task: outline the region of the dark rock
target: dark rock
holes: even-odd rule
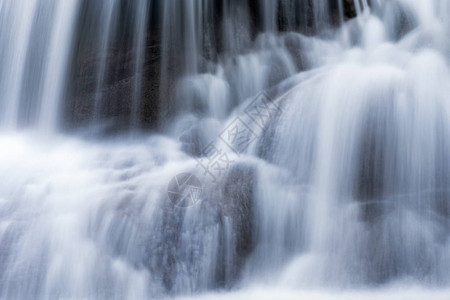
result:
[[[293,59],[297,68],[297,70],[305,70],[307,66],[306,61],[307,61],[304,57],[304,51],[303,42],[304,36],[301,35],[296,33],[291,32],[284,35],[284,44],[290,55]]]
[[[344,16],[349,19],[356,17],[357,13],[356,8],[354,2],[355,0],[347,0],[343,0],[344,10]],[[356,0],[356,1],[360,1],[358,0]]]
[[[240,259],[243,259],[250,254],[254,247],[253,235],[254,219],[253,213],[254,199],[254,187],[256,183],[255,170],[250,166],[243,164],[235,164],[228,174],[223,191],[224,197],[222,205],[223,212],[228,216],[230,216],[233,222],[233,234],[235,235],[236,247],[236,252]]]
[[[195,206],[187,208],[177,207],[169,199],[161,199],[161,205],[150,215],[144,215],[146,201],[132,193],[127,193],[113,205],[108,202],[91,221],[89,228],[91,238],[102,246],[108,255],[126,260],[137,269],[147,268],[152,275],[152,282],[158,282],[163,290],[169,294],[177,294],[181,292],[196,292],[216,288],[229,288],[237,283],[248,257],[255,247],[253,210],[254,206],[254,186],[256,182],[256,171],[251,165],[236,163],[218,184],[205,188],[202,201]]]
[[[181,209],[168,204],[162,208],[162,228],[157,232],[153,231],[153,236],[148,243],[148,249],[154,249],[146,256],[153,262],[148,266],[155,272],[161,274],[166,289],[172,292],[176,291],[175,281],[176,273],[180,265],[191,274],[194,282],[206,272],[202,260],[208,257],[207,251],[212,250],[205,248],[214,231],[217,236],[217,247],[215,267],[212,274],[208,286],[197,286],[198,290],[209,288],[232,287],[239,279],[247,258],[252,252],[255,246],[253,237],[254,233],[253,202],[255,178],[255,171],[252,167],[242,164],[236,164],[231,169],[222,183],[205,191],[205,200],[197,207],[185,209]],[[186,214],[192,214],[189,209],[195,210],[195,217],[189,221],[196,220],[190,227],[186,227]],[[189,236],[189,244],[183,244],[183,236]],[[159,245],[156,252],[152,245]]]
[[[201,129],[197,126],[193,126],[185,131],[180,137],[179,139],[182,144],[182,150],[186,153],[192,156],[197,157],[201,156],[201,152],[204,148],[203,147],[204,143],[203,142],[202,133]]]
[[[64,104],[64,128],[71,129],[91,125],[95,118],[105,124],[109,119],[113,125],[107,131],[115,132],[129,129],[130,125],[131,105],[135,81],[133,45],[134,29],[133,17],[134,7],[129,1],[121,0],[117,16],[114,20],[114,30],[107,55],[106,74],[100,90],[102,94],[100,107],[95,108],[95,100],[99,98],[97,94],[99,58],[98,56],[100,28],[98,21],[99,2],[83,0],[80,15],[79,25],[77,30],[68,90],[69,98]],[[179,55],[186,52],[184,37],[176,40],[178,28],[165,29],[174,36],[168,36],[169,42],[162,40],[164,25],[161,1],[150,1],[151,5],[147,8],[151,12],[148,25],[145,56],[139,114],[140,129],[157,129],[172,118],[176,110],[174,98],[175,88],[180,76],[185,70],[184,55]],[[205,31],[200,41],[199,71],[204,72],[211,68],[211,62],[215,62],[225,53],[240,53],[251,47],[253,41],[262,31],[260,1],[236,2],[226,6],[221,0],[209,7],[202,24]],[[294,31],[309,34],[317,33],[312,20],[312,1],[298,2],[280,1],[278,25],[280,31]],[[224,38],[224,25],[231,17],[236,46],[230,48],[229,41]],[[298,64],[302,65],[302,58],[298,57],[300,52],[295,41],[291,38],[287,45]],[[350,18],[355,16],[354,0],[344,0],[345,17]],[[336,16],[338,9],[334,1],[330,1],[330,17]],[[292,15],[292,5],[304,12],[303,16]],[[281,71],[272,73],[274,81],[283,76]],[[162,51],[167,59],[162,62]],[[229,11],[224,10],[230,5]],[[246,28],[244,34],[242,28]]]
[[[361,218],[367,221],[371,221],[381,216],[383,212],[385,204],[383,189],[385,171],[384,166],[385,162],[384,155],[385,140],[383,138],[383,129],[377,128],[377,122],[376,115],[369,115],[369,119],[366,123],[366,127],[362,135],[361,146],[357,149],[361,149],[359,155],[359,165],[356,177],[356,185],[354,193],[355,198],[360,201],[361,209]]]

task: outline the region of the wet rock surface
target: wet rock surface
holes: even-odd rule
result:
[[[148,204],[139,197],[130,194],[117,204],[113,210],[105,206],[91,221],[92,237],[113,257],[119,257],[134,265],[138,269],[149,270],[154,281],[159,283],[164,289],[164,293],[175,294],[189,290],[196,292],[206,289],[233,287],[238,281],[247,259],[255,247],[253,216],[254,187],[256,183],[255,169],[249,164],[236,163],[220,181],[210,186],[205,186],[201,201],[192,207],[180,207],[163,197],[150,218],[142,213]]]
[[[134,72],[135,56],[133,52],[133,40],[132,7],[125,1],[120,1],[121,10],[115,21],[118,29],[113,35],[106,58],[105,79],[99,88],[98,83],[100,61],[98,54],[98,30],[91,30],[98,26],[95,14],[86,13],[97,9],[94,2],[84,1],[82,8],[85,15],[78,32],[72,67],[70,84],[67,88],[71,99],[64,104],[64,127],[71,129],[88,125],[95,119],[111,123],[104,131],[116,132],[129,129],[131,114],[131,104],[136,80]],[[180,40],[163,51],[163,34],[162,5],[157,1],[153,1],[148,9],[152,12],[148,23],[144,63],[142,71],[142,87],[139,112],[140,126],[143,129],[157,129],[171,114],[174,105],[171,101],[175,85],[186,63],[180,54],[186,51]],[[206,70],[210,61],[217,61],[224,51],[233,53],[239,49],[230,49],[219,39],[211,38],[225,35],[223,23],[230,12],[223,10],[223,4],[217,2],[212,8],[214,18],[204,20],[210,23],[207,27],[213,30],[205,33],[208,37],[203,40],[200,70]],[[236,6],[234,15],[239,16],[234,22],[242,22],[248,17],[249,34],[253,37],[242,37],[247,43],[234,42],[243,48],[238,51],[243,51],[252,44],[247,42],[262,32],[260,1],[250,0],[247,7],[240,5]],[[282,31],[298,31],[303,33],[314,32],[313,24],[306,19],[304,23],[290,24],[285,15],[288,11],[281,3],[279,8],[278,29]],[[301,67],[303,58],[297,57],[302,51],[296,48],[302,46],[292,37],[287,39],[287,47]],[[356,13],[353,0],[344,0],[344,13],[347,19],[355,17]],[[312,11],[312,2],[301,2],[306,15]],[[339,15],[339,8],[330,1],[330,15]],[[163,71],[162,58],[166,50],[170,50],[168,59]],[[277,78],[272,78],[273,82],[278,82]]]

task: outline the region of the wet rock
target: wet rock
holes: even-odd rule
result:
[[[125,130],[129,128],[131,111],[131,104],[133,100],[135,83],[134,64],[134,56],[129,52],[124,52],[120,49],[112,49],[108,55],[105,80],[101,89],[97,92],[97,78],[96,74],[99,64],[98,57],[88,54],[80,54],[74,65],[70,89],[71,101],[66,104],[66,128],[74,128],[88,124],[96,118],[106,121],[111,120],[114,125],[110,130],[115,131]],[[146,53],[142,76],[142,86],[139,112],[142,128],[153,128],[157,125],[159,106],[159,79],[160,67],[158,46],[150,45]],[[101,105],[95,109],[95,102],[101,100]]]
[[[197,157],[201,156],[201,151],[203,150],[202,135],[201,129],[196,126],[193,126],[185,131],[180,137],[179,139],[182,144],[182,150],[186,153],[192,156]]]
[[[307,60],[304,56],[305,51],[303,44],[303,40],[305,37],[299,34],[292,32],[285,34],[284,39],[284,44],[290,55],[293,59],[297,68],[297,70],[302,71],[306,69],[307,65]]]
[[[99,48],[98,42],[100,31],[97,18],[98,3],[84,0],[81,8],[83,17],[79,25],[72,62],[72,70],[68,88],[69,100],[64,102],[64,125],[68,130],[91,125],[94,119],[100,120],[104,124],[109,123],[103,131],[114,133],[130,129],[131,107],[135,82],[133,44],[133,6],[127,1],[121,0],[119,13],[115,21],[118,29],[113,34],[107,57],[104,82],[98,92]],[[142,76],[142,88],[139,115],[141,129],[157,129],[173,116],[176,104],[173,100],[175,87],[186,63],[183,54],[184,41],[176,41],[175,45],[169,45],[166,62],[163,69],[162,54],[163,50],[161,1],[152,1],[151,14],[147,32],[145,59]],[[205,37],[200,45],[199,66],[200,72],[206,72],[210,67],[211,62],[215,62],[226,52],[245,52],[262,30],[261,24],[261,2],[257,0],[249,0],[248,6],[241,3],[231,7],[237,11],[225,12],[222,0],[211,6],[206,22],[210,23],[206,28]],[[280,31],[293,31],[311,34],[315,32],[310,19],[312,15],[312,1],[307,1],[301,4],[306,16],[291,18],[289,6],[280,1],[278,25]],[[238,27],[232,30],[237,48],[230,49],[224,33],[225,23],[230,18],[229,14],[236,17],[239,25],[247,28],[244,35]],[[301,47],[295,39],[289,38],[286,46],[295,60],[300,71],[302,68]],[[355,16],[354,2],[350,0],[345,0],[345,14],[349,19]],[[285,74],[281,71],[272,73],[271,81],[277,82],[279,78],[284,78]],[[336,15],[338,8],[330,1],[330,16]],[[100,97],[101,104],[95,107]],[[297,20],[295,24],[291,24],[293,19]]]
[[[389,32],[393,38],[397,40],[400,39],[413,30],[418,24],[417,18],[408,6],[400,2],[386,2],[383,7],[386,22],[389,24],[389,28],[396,30]]]
[[[343,1],[344,11],[344,16],[349,19],[356,17],[357,13],[355,5],[354,0],[345,0]],[[355,0],[358,1],[360,0]]]
[[[384,181],[383,183],[385,169],[384,168],[385,161],[384,154],[385,141],[383,137],[383,130],[377,127],[376,115],[371,115],[367,121],[365,130],[363,131],[359,156],[359,165],[356,177],[356,184],[354,192],[355,198],[360,202],[361,208],[361,219],[368,221],[372,221],[381,216],[383,212],[385,204],[383,189]]]
[[[256,171],[251,166],[244,164],[237,164],[232,167],[228,175],[224,185],[223,192],[224,197],[221,206],[224,215],[230,217],[232,221],[233,239],[235,243],[235,249],[237,257],[236,266],[236,273],[238,273],[243,266],[246,257],[251,253],[255,246],[253,238],[254,232],[254,217],[253,212],[254,202],[254,187],[256,183]]]
[[[215,185],[205,188],[203,195],[204,200],[195,206],[186,208],[175,207],[170,201],[163,202],[160,208],[152,217],[154,221],[145,229],[148,237],[145,241],[144,264],[161,283],[167,293],[174,294],[185,290],[198,291],[223,287],[232,287],[239,279],[248,257],[252,252],[255,246],[254,235],[253,210],[255,175],[255,171],[251,166],[244,164],[235,164],[223,179]]]

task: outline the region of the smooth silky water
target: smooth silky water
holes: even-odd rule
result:
[[[450,63],[450,5],[447,0],[375,0],[356,3],[357,18],[346,21],[343,14],[344,1],[338,3],[340,14],[332,19],[327,1],[315,1],[309,17],[305,13],[306,1],[259,0],[261,32],[252,39],[250,13],[246,1],[223,1],[221,27],[222,37],[212,40],[213,1],[159,1],[160,5],[150,5],[152,1],[136,0],[129,5],[132,32],[133,82],[125,130],[114,136],[98,134],[98,127],[112,121],[99,111],[112,100],[103,94],[107,79],[109,51],[121,26],[115,21],[123,6],[119,0],[93,0],[90,13],[96,16],[94,52],[98,62],[94,73],[92,107],[83,126],[69,131],[64,124],[71,58],[76,49],[76,34],[85,13],[78,0],[0,0],[0,299],[197,299],[448,299],[450,295]],[[140,131],[146,42],[151,38],[146,31],[154,15],[161,15],[160,113],[164,118],[157,133]],[[238,155],[225,146],[219,136],[236,118],[246,121],[245,109],[260,91],[266,91],[279,111],[260,131],[256,123],[249,126],[257,139]],[[173,206],[167,193],[169,183],[179,173],[191,173],[203,183],[198,203],[188,208]],[[233,159],[227,170],[212,182],[194,157],[212,141]],[[285,10],[287,32],[278,33],[275,6]],[[313,35],[294,32],[307,22],[315,30]],[[171,81],[171,62],[180,61],[176,82]],[[220,40],[222,52],[215,60],[209,50]]]

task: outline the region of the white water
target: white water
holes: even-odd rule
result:
[[[114,32],[116,28],[113,20],[117,17],[117,10],[118,0],[107,0],[101,2],[100,14],[100,18],[101,23],[100,30],[99,48],[97,53],[99,57],[99,61],[98,72],[96,79],[96,84],[94,106],[94,113],[93,115],[94,121],[99,121],[101,118],[101,109],[104,104],[103,94],[104,82],[106,74],[108,58],[108,51],[110,46],[110,42]]]
[[[68,75],[67,73],[71,50],[73,48],[72,39],[79,4],[77,0],[67,0],[63,2],[59,1],[55,4],[55,10],[54,23],[52,24],[51,39],[49,44],[46,70],[44,74],[45,79],[42,92],[42,102],[40,107],[39,120],[39,128],[43,131],[53,133],[58,130],[60,122],[59,118],[61,115],[61,99],[63,98],[66,81]]]
[[[136,2],[135,10],[136,9],[135,31],[134,44],[135,57],[134,80],[133,97],[132,101],[131,110],[132,117],[131,118],[131,128],[138,128],[141,120],[140,113],[142,91],[143,69],[143,65],[145,57],[145,50],[147,35],[146,37],[147,32],[148,10],[148,4],[146,0],[140,0]]]
[[[449,23],[450,7],[445,0],[401,0],[395,1],[373,1],[371,10],[361,8],[360,17],[327,34],[327,40],[295,34],[261,34],[244,54],[235,45],[204,73],[197,74],[202,53],[197,47],[201,8],[189,0],[185,7],[185,46],[195,53],[185,53],[184,77],[176,84],[175,120],[162,135],[90,140],[59,135],[43,138],[38,131],[2,133],[0,142],[0,299],[55,299],[71,298],[104,299],[158,299],[174,294],[184,299],[448,299],[450,279],[449,210],[450,180],[450,116]],[[269,87],[282,112],[241,158],[229,153],[236,161],[228,174],[211,184],[193,158],[183,151],[183,136],[198,133],[201,147],[217,139],[224,127],[238,115],[245,120],[242,110],[256,93]],[[40,124],[53,124],[57,119],[65,62],[70,46],[68,35],[75,13],[75,2],[68,2],[72,9],[55,9],[55,22],[66,26],[52,26],[49,50],[56,73],[44,72],[43,96],[48,110],[39,115]],[[26,63],[22,61],[28,41],[17,37],[11,47],[2,47],[0,64],[13,73],[13,80],[2,75],[2,106],[13,112],[21,109],[17,99]],[[185,209],[171,206],[166,194],[170,179],[182,172],[193,172],[204,184],[201,204]],[[29,21],[21,20],[11,29],[27,36],[31,30]],[[178,16],[177,6],[166,4],[162,9],[167,16]],[[224,25],[229,41],[239,41],[232,26]],[[168,50],[173,28],[165,27],[165,46]],[[251,215],[246,214],[241,204],[251,198]],[[252,248],[245,256],[240,234]],[[31,3],[24,6],[30,15],[36,8]],[[173,53],[167,53],[162,65],[170,63]],[[248,221],[253,222],[251,234],[245,235]],[[9,0],[0,3],[0,13],[5,11]],[[303,65],[295,64],[298,53],[302,55]],[[8,38],[2,25],[0,41]],[[12,123],[2,116],[6,129]],[[318,9],[315,19],[325,18]],[[49,83],[53,77],[56,81],[54,90]],[[143,46],[136,42],[136,52]]]
[[[183,300],[195,299],[202,300],[219,299],[217,300],[227,299],[244,300],[248,299],[269,300],[277,299],[282,300],[294,300],[298,299],[319,300],[333,300],[337,299],[354,300],[365,299],[369,300],[390,299],[408,300],[435,299],[439,300],[448,298],[448,290],[441,291],[429,290],[421,288],[406,286],[398,286],[398,287],[379,290],[361,291],[363,290],[351,291],[343,291],[337,290],[331,291],[307,290],[299,291],[299,290],[275,288],[275,289],[254,288],[246,291],[236,292],[229,294],[222,293],[220,294],[209,294],[202,296],[179,298]]]
[[[3,122],[6,127],[16,127],[19,113],[20,91],[24,73],[26,53],[30,39],[32,21],[32,17],[36,8],[37,1],[32,1],[24,5],[25,2],[14,5],[13,1],[2,2],[0,9],[2,16],[2,30],[1,32],[2,44],[10,43],[11,47],[2,51],[2,73],[1,90],[6,92],[4,95],[6,99],[12,99],[2,105],[2,118]],[[24,18],[17,18],[17,14],[22,14]],[[8,23],[16,22],[9,28]],[[13,20],[8,20],[9,17]]]
[[[17,129],[20,125],[20,116],[24,113],[20,110],[27,106],[20,103],[35,103],[35,118],[42,131],[55,132],[58,127],[60,112],[60,103],[65,86],[73,32],[78,9],[78,1],[64,1],[64,3],[57,1],[12,1],[6,0],[1,3],[0,9],[2,24],[0,36],[2,48],[1,57],[1,71],[2,113],[1,121],[4,128]],[[25,81],[27,69],[26,70],[27,59],[34,54],[41,64],[36,71],[41,72],[42,80],[40,88],[34,95],[34,99],[27,99],[29,84]],[[43,34],[40,41],[35,39],[32,33],[34,28],[40,28],[50,26],[49,35]],[[40,52],[40,43],[45,44],[46,52]],[[40,10],[44,8],[45,12]]]

